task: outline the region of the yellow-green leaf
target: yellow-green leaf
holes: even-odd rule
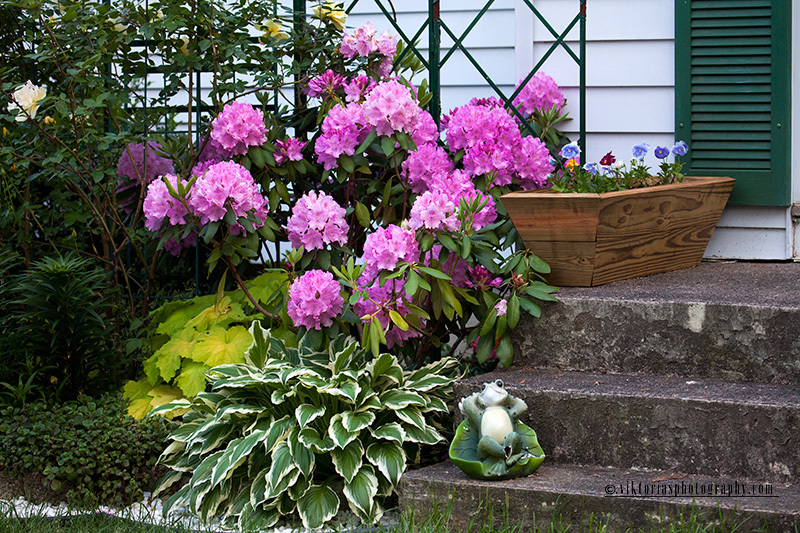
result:
[[[249,291],[256,300],[263,304],[268,304],[270,299],[289,277],[285,272],[267,272],[246,283]]]
[[[223,297],[218,306],[213,304],[201,311],[185,325],[190,328],[193,327],[199,331],[206,331],[223,322],[228,323],[245,319],[244,310],[240,304],[233,302],[229,296]]]
[[[205,363],[209,368],[223,364],[244,363],[244,352],[250,345],[253,339],[249,332],[243,326],[235,326],[227,329],[220,327],[214,327],[207,333],[200,336],[191,353],[191,358],[195,361]]]
[[[178,376],[175,381],[178,386],[182,390],[185,397],[189,399],[194,398],[197,394],[205,389],[206,383],[205,373],[207,372],[208,368],[205,364],[191,361],[185,361],[181,372]]]
[[[150,383],[145,378],[137,381],[129,381],[123,388],[123,392],[126,397],[130,399],[130,403],[128,406],[128,414],[133,417],[139,419],[143,418],[149,413],[152,408],[151,404],[152,398],[149,394],[151,387]]]
[[[169,382],[180,368],[182,357],[188,356],[194,346],[197,333],[192,329],[187,328],[179,331],[154,354],[157,358],[156,365],[163,380]]]
[[[182,391],[178,388],[167,385],[160,385],[150,390],[149,395],[153,398],[151,402],[151,407],[157,407],[166,404],[183,397]]]

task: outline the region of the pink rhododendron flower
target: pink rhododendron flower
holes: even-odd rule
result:
[[[335,317],[341,313],[344,300],[340,293],[340,286],[331,273],[320,270],[310,270],[295,280],[289,288],[289,298],[287,304],[287,312],[289,316],[296,325],[319,330],[323,327],[331,326]]]
[[[378,135],[390,135],[399,130],[409,134],[413,133],[420,121],[420,115],[422,111],[408,87],[395,80],[380,82],[368,95],[363,105],[363,119],[366,124],[375,128]]]
[[[501,299],[496,303],[494,307],[497,312],[497,317],[503,316],[506,314],[507,310],[507,300],[505,299]]]
[[[469,287],[468,275],[469,267],[468,263],[457,254],[447,250],[447,257],[441,267],[444,273],[448,274],[451,278],[450,282],[456,287],[465,288]],[[441,261],[443,246],[437,244],[432,247],[431,253],[431,257]],[[431,261],[426,259],[426,265],[431,267]]]
[[[558,86],[552,78],[543,72],[537,72],[522,89],[514,101],[514,105],[525,115],[529,115],[536,111],[545,111],[555,106],[559,108],[565,104],[565,99]]]
[[[311,97],[317,97],[321,98],[332,97],[344,86],[344,78],[329,68],[322,74],[313,78],[309,81],[305,92]]]
[[[230,159],[233,155],[232,153],[224,148],[216,141],[212,137],[208,137],[204,144],[202,140],[199,145],[203,147],[198,157],[198,162],[202,163],[208,161],[219,162]]]
[[[191,171],[192,175],[199,178],[201,176],[212,166],[218,163],[218,161],[212,160],[208,160],[206,161],[200,162],[193,167]]]
[[[410,213],[409,228],[416,230],[422,228],[433,230],[441,230],[454,231],[458,229],[460,224],[457,218],[457,206],[445,193],[438,191],[426,191],[416,199],[411,209]]]
[[[427,144],[434,144],[439,138],[439,131],[433,117],[426,111],[423,109],[419,115],[417,124],[414,130],[411,134],[412,139],[417,147]]]
[[[416,152],[410,152],[402,165],[403,173],[413,192],[420,193],[429,190],[433,181],[447,181],[446,176],[453,172],[453,164],[444,150],[435,144],[423,144],[418,146]]]
[[[363,260],[366,268],[363,274],[367,280],[374,278],[381,269],[393,270],[399,261],[414,262],[419,260],[420,252],[413,230],[405,229],[395,225],[390,225],[384,228],[379,228],[367,237],[364,246]]]
[[[195,232],[191,232],[186,238],[179,241],[174,237],[171,237],[165,242],[164,247],[165,251],[176,257],[179,256],[183,249],[192,247],[196,245],[197,235]]]
[[[211,135],[212,139],[229,152],[239,155],[246,154],[250,146],[260,146],[267,140],[264,120],[262,111],[253,107],[250,103],[234,102],[226,105],[217,117],[213,120]]]
[[[287,230],[289,239],[295,248],[303,247],[305,251],[323,248],[325,244],[336,242],[344,246],[347,242],[347,233],[350,227],[345,220],[345,210],[330,196],[323,192],[310,191],[301,197],[295,205],[287,224]]]
[[[351,103],[346,106],[338,105],[333,107],[323,121],[321,128],[322,132],[315,145],[315,152],[318,157],[318,161],[323,164],[326,170],[337,168],[337,159],[342,155],[353,155],[357,146],[368,136],[368,130],[363,126],[362,107],[356,103]]]
[[[493,288],[499,288],[502,283],[502,278],[498,277],[494,277],[490,271],[481,265],[477,265],[474,267],[468,267],[469,279],[466,286],[482,291],[489,290]]]
[[[185,224],[188,213],[184,204],[171,196],[164,179],[168,180],[170,184],[177,191],[178,176],[169,174],[160,179],[156,179],[149,184],[143,204],[143,209],[145,217],[145,227],[152,231],[158,231],[166,218],[171,225],[178,225]],[[187,186],[186,180],[180,180],[183,187]]]
[[[306,144],[307,143],[296,138],[289,138],[285,141],[278,140],[275,143],[277,150],[274,154],[274,158],[277,165],[281,165],[287,161],[299,161],[303,159],[302,151]]]
[[[390,279],[381,287],[377,278],[368,288],[368,299],[363,299],[354,304],[354,311],[360,317],[376,315],[384,329],[391,324],[386,334],[387,347],[390,348],[398,344],[402,344],[405,340],[419,336],[419,333],[411,329],[405,332],[390,322],[389,311],[394,310],[404,317],[409,311],[403,303],[403,293],[406,279]]]
[[[551,157],[549,151],[544,143],[537,137],[528,136],[521,139],[519,148],[514,154],[514,165],[520,186],[524,189],[536,189],[548,186],[547,179],[554,169],[554,166],[550,163]]]
[[[362,74],[345,83],[344,88],[346,102],[361,102],[372,89],[376,86],[376,82],[370,77]]]
[[[117,174],[119,178],[117,185],[117,195],[133,189],[139,189],[142,183],[148,184],[160,176],[176,173],[171,159],[159,155],[162,151],[160,144],[150,141],[146,143],[129,143],[120,156],[117,167]],[[119,205],[124,211],[129,211],[137,196],[133,195],[120,199]]]
[[[222,162],[210,166],[201,177],[199,177],[190,191],[189,204],[194,214],[199,217],[202,224],[220,220],[225,216],[228,207],[232,208],[236,218],[246,216],[252,211],[262,224],[266,216],[266,200],[260,193],[249,171],[239,164],[232,162]]]

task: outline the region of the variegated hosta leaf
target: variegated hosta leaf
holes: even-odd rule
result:
[[[413,406],[409,406],[395,411],[396,415],[403,421],[420,429],[423,429],[426,425],[424,418],[419,408]]]
[[[286,441],[289,447],[290,454],[293,461],[303,476],[311,476],[314,470],[315,462],[315,454],[305,446],[299,439],[299,427],[293,426],[288,433]]]
[[[357,432],[369,426],[375,419],[375,414],[371,411],[365,411],[358,413],[348,411],[342,414],[342,423],[345,429],[350,432]]]
[[[355,432],[350,432],[344,427],[342,419],[344,414],[338,413],[331,418],[329,426],[328,433],[336,446],[341,449],[357,438],[358,434]]]
[[[384,407],[393,410],[402,409],[410,405],[425,407],[426,403],[425,398],[420,394],[415,392],[403,390],[389,390],[380,395],[380,401]]]
[[[274,405],[279,405],[283,403],[287,398],[290,398],[296,394],[296,390],[290,388],[288,389],[277,389],[272,392],[271,399],[271,403]]]
[[[459,364],[458,360],[452,357],[444,357],[439,360],[431,363],[411,373],[407,376],[407,380],[414,382],[422,379],[430,375],[436,374],[447,377],[451,383],[458,377],[458,372]]]
[[[282,498],[282,497],[290,487],[294,485],[295,482],[302,477],[300,470],[293,466],[291,470],[284,476],[280,480],[276,486],[269,485],[267,488],[267,495],[268,499]]]
[[[324,415],[326,411],[326,407],[323,404],[317,407],[310,404],[305,403],[299,405],[295,410],[295,417],[298,423],[301,428],[306,427],[311,422],[320,416]]]
[[[406,438],[406,433],[401,424],[395,422],[391,422],[378,427],[378,428],[370,430],[371,434],[376,438],[395,441],[402,444]]]
[[[285,416],[271,424],[269,430],[269,435],[265,442],[265,447],[267,452],[271,452],[277,443],[285,439],[285,435],[288,431],[295,423],[294,419],[288,415]]]
[[[366,451],[367,458],[395,487],[399,482],[400,478],[405,470],[406,466],[406,455],[401,445],[397,443],[389,441],[378,441],[369,445]]]
[[[240,516],[239,523],[239,531],[262,531],[272,529],[281,517],[278,510],[273,508],[267,509],[250,505],[245,505]]]
[[[452,384],[452,379],[447,377],[435,374],[429,374],[419,379],[413,380],[409,378],[404,384],[404,388],[419,391],[427,391]]]
[[[314,452],[320,454],[324,454],[329,452],[334,449],[335,445],[334,441],[326,434],[324,440],[316,429],[309,427],[301,428],[298,438],[298,440]]]
[[[294,512],[297,506],[297,503],[289,497],[288,493],[284,490],[281,490],[281,494],[278,498],[278,511],[282,514],[280,515],[286,516]]]
[[[331,363],[330,367],[334,375],[338,374],[344,369],[349,369],[353,354],[358,346],[356,342],[352,342],[339,352],[331,354]]]
[[[229,423],[215,425],[213,429],[207,434],[202,444],[201,453],[206,453],[217,448],[234,430],[233,424]]]
[[[296,501],[303,497],[311,486],[311,484],[308,478],[301,475],[293,485],[289,487],[288,491],[290,498]]]
[[[246,363],[260,369],[263,368],[268,358],[270,342],[270,335],[269,330],[262,327],[261,322],[257,320],[253,322],[248,330],[253,338],[253,342],[244,354]]]
[[[297,469],[296,465],[293,463],[288,445],[284,439],[276,444],[272,452],[272,464],[267,477],[268,487],[277,487],[282,479],[290,474]]]
[[[320,390],[320,392],[347,399],[351,403],[355,403],[361,388],[355,381],[346,380],[337,384],[332,384]]]
[[[376,410],[380,410],[382,406],[377,394],[371,389],[363,389],[357,401],[357,411]]]
[[[373,515],[374,499],[378,490],[378,481],[372,465],[364,464],[350,482],[345,482],[344,489],[344,493],[349,503],[352,510],[364,521],[369,522]]]
[[[407,441],[426,444],[436,444],[444,439],[432,426],[425,426],[422,430],[416,427],[408,424],[405,428]]]
[[[306,529],[315,529],[319,528],[334,517],[338,511],[340,503],[335,491],[327,485],[313,485],[306,492],[297,502],[297,508],[303,524]]]
[[[425,408],[426,412],[449,412],[449,407],[445,401],[438,397],[429,395],[427,398],[427,404]]]
[[[228,498],[230,491],[230,483],[224,483],[221,485],[215,487],[204,496],[202,500],[202,504],[198,510],[199,512],[199,516],[206,522],[216,515],[220,504]]]
[[[256,476],[253,477],[250,492],[250,505],[254,508],[260,508],[267,500],[268,477],[269,471],[269,466],[259,472]]]
[[[267,430],[257,430],[247,436],[236,439],[230,443],[224,453],[219,459],[212,472],[212,484],[216,485],[224,479],[228,479],[236,468],[245,462],[253,448],[264,440],[269,434]]]
[[[396,358],[392,354],[384,353],[378,357],[369,362],[366,366],[366,370],[372,376],[372,385],[374,386],[383,378],[389,379],[398,386],[403,385],[403,371]]]
[[[349,483],[361,467],[363,462],[364,450],[360,441],[354,440],[343,449],[334,449],[331,453],[331,457],[336,471]]]

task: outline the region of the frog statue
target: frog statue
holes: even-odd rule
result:
[[[538,443],[535,432],[518,419],[528,410],[524,401],[509,394],[501,379],[496,381],[484,383],[481,390],[463,398],[459,404],[460,411],[465,415],[465,419],[459,426],[450,448],[450,456],[456,465],[470,477],[481,479],[506,479],[530,475],[544,461],[544,454]]]

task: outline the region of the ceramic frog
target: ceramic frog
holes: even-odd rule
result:
[[[479,429],[479,439],[477,445],[478,459],[482,461],[490,460],[491,464],[488,474],[502,476],[522,459],[530,455],[523,445],[524,441],[522,437],[515,429],[519,421],[520,416],[526,412],[527,406],[521,399],[511,396],[505,388],[501,379],[483,384],[481,390],[463,399],[459,404],[459,408],[466,417],[471,427]]]

